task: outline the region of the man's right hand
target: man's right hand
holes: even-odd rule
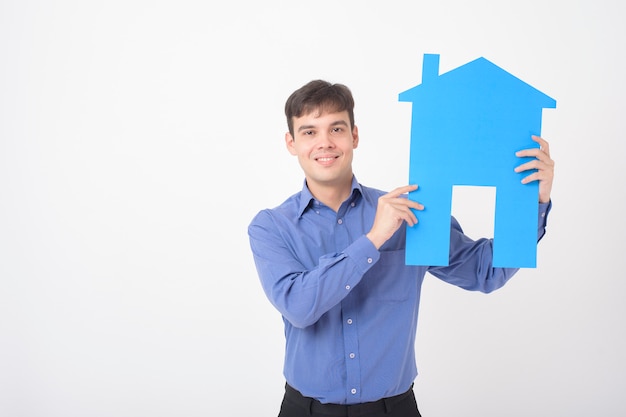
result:
[[[413,191],[417,190],[418,185],[407,185],[396,189],[380,197],[379,198],[374,223],[370,231],[366,235],[378,250],[400,227],[402,222],[406,222],[410,227],[414,225],[419,221],[411,209],[419,210],[423,210],[424,206],[417,202],[408,199],[406,194]]]

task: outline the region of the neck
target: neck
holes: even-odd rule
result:
[[[349,196],[351,192],[352,178],[350,178],[347,182],[345,181],[341,184],[329,184],[311,183],[307,180],[307,185],[311,193],[318,201],[331,208],[336,212],[338,211],[341,205]]]

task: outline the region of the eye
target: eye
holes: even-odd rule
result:
[[[311,130],[305,130],[304,132],[303,130],[303,135],[309,136],[314,134],[315,133]]]
[[[343,128],[339,127],[334,127],[332,130],[333,133],[341,133],[343,130]]]

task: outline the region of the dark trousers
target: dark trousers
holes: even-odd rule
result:
[[[278,417],[329,417],[333,416],[358,417],[421,417],[417,405],[412,387],[405,393],[392,397],[386,398],[373,402],[351,405],[324,404],[314,399],[304,396],[299,392],[286,384],[286,391],[281,405],[281,409]]]

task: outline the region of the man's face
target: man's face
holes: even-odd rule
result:
[[[353,151],[358,145],[358,131],[355,125],[351,130],[348,111],[328,113],[319,113],[315,111],[293,119],[294,137],[288,132],[285,137],[286,144],[290,153],[297,157],[306,177],[308,186],[312,191],[319,187],[345,186],[351,184]]]

